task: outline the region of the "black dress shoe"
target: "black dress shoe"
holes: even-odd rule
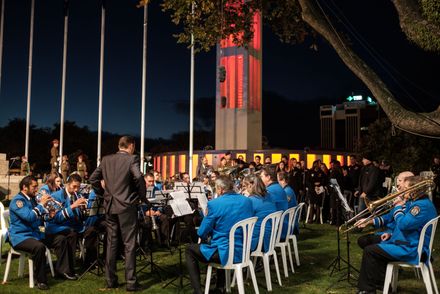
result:
[[[37,288],[41,290],[48,290],[49,288],[47,284],[45,283],[37,283]]]
[[[144,286],[143,288],[140,284],[133,284],[135,285],[128,286],[126,287],[126,291],[129,292],[135,292],[144,290]]]

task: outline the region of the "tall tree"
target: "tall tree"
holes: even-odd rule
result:
[[[404,108],[375,71],[357,55],[343,33],[337,31],[329,18],[325,13],[320,4],[324,0],[253,0],[249,1],[237,0],[163,0],[163,10],[171,12],[171,19],[175,24],[183,26],[183,31],[177,35],[178,42],[189,43],[191,31],[194,33],[196,50],[208,50],[224,38],[231,35],[236,43],[245,46],[253,37],[252,27],[253,15],[257,12],[261,13],[266,24],[270,25],[275,34],[285,43],[299,43],[304,41],[306,37],[318,34],[325,38],[335,50],[344,63],[370,90],[389,118],[393,126],[414,134],[440,138],[440,106],[434,111],[427,113],[414,112]],[[439,7],[439,0],[393,0],[399,16],[401,28],[410,40],[425,50],[440,52]],[[195,14],[191,15],[191,2],[196,2]]]

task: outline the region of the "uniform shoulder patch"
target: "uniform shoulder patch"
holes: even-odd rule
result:
[[[18,208],[22,208],[24,204],[23,203],[21,200],[18,200],[16,201],[16,205]]]
[[[418,215],[420,211],[420,208],[417,206],[413,207],[410,211],[410,213],[414,216]]]

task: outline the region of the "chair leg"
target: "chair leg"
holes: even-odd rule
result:
[[[19,261],[18,273],[18,277],[22,278],[24,275],[24,266],[25,258],[25,254],[20,254]]]
[[[46,248],[46,259],[49,265],[52,277],[55,277],[55,274],[52,260],[51,255],[50,249]]]
[[[282,282],[281,280],[279,266],[277,257],[277,253],[275,251],[273,255],[275,267],[276,272],[279,285],[282,286]]]
[[[256,278],[255,271],[254,267],[252,263],[250,263],[249,266],[249,270],[251,273],[252,280],[254,288],[255,293],[258,294],[259,294],[259,290]]]
[[[391,283],[393,272],[393,266],[392,264],[388,264],[386,270],[386,274],[384,283],[383,294],[388,294],[390,285]]]
[[[226,286],[226,290],[229,294],[231,291],[231,271],[229,270],[225,270],[225,278]]]
[[[430,273],[429,274],[429,269],[423,264],[420,269],[421,269],[423,280],[425,284],[426,289],[428,294],[432,294],[433,292],[432,290],[433,288],[431,284]]]
[[[250,261],[253,263],[255,269],[257,263],[258,257],[259,256],[253,256]],[[247,271],[246,278],[245,280],[247,281],[249,279],[250,275],[250,271]]]
[[[10,250],[8,254],[7,260],[4,276],[3,280],[3,284],[7,283],[8,277],[10,270],[11,263],[12,259],[12,253]]]
[[[292,240],[294,251],[296,262],[297,266],[300,266],[299,253],[297,243],[297,239],[295,235],[293,235],[291,240]]]
[[[266,285],[268,291],[272,291],[271,277],[270,270],[269,256],[266,254],[264,254],[263,257],[264,271],[265,275]]]
[[[391,283],[391,288],[393,293],[396,293],[397,291],[398,280],[399,274],[399,268],[398,266],[394,266],[393,269]]]
[[[242,273],[243,269],[240,265],[240,267],[236,268],[234,272],[237,279],[237,283],[238,289],[239,294],[243,294],[245,293],[244,289],[243,272]]]
[[[33,260],[29,258],[28,262],[29,264],[29,286],[30,288],[34,288],[34,273]]]
[[[210,283],[212,271],[212,266],[208,265],[206,277],[205,284],[205,294],[208,294],[209,292],[210,287]]]
[[[281,250],[283,266],[284,274],[285,277],[288,278],[288,272],[287,261],[286,252],[286,248],[285,246],[281,246],[280,248]]]
[[[289,243],[287,239],[287,247],[289,256],[289,260],[291,267],[292,273],[295,273],[293,262],[291,249],[290,246],[290,241]]]
[[[309,219],[309,217],[311,210],[311,206],[313,205],[309,205],[307,209],[307,211],[306,218],[304,223],[307,224]]]
[[[431,281],[434,289],[434,293],[437,294],[439,294],[439,292],[433,269],[431,261],[430,263],[429,261],[428,266],[430,273]]]

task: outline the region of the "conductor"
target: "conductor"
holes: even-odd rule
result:
[[[142,289],[137,281],[136,274],[136,254],[137,214],[137,205],[139,201],[146,202],[146,187],[144,179],[140,171],[139,157],[134,155],[135,147],[135,141],[133,137],[129,136],[124,136],[119,139],[118,146],[119,150],[116,154],[108,155],[103,158],[101,163],[93,173],[89,180],[93,187],[104,196],[104,206],[106,215],[107,231],[107,246],[105,267],[107,288],[119,288],[116,272],[116,260],[119,234],[121,235],[125,250],[125,267],[126,291],[138,291]],[[101,185],[101,180],[105,181]]]

